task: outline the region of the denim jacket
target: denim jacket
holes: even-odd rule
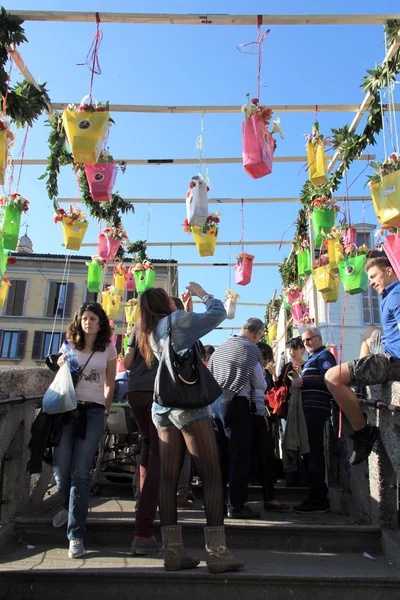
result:
[[[175,352],[179,353],[183,353],[190,348],[199,339],[220,325],[227,317],[223,302],[217,299],[211,299],[206,304],[206,312],[203,313],[187,312],[180,310],[174,311],[171,315],[171,336],[172,346]],[[151,338],[151,343],[155,356],[160,359],[165,340],[167,336],[168,321],[168,317],[165,317],[159,321]],[[158,414],[167,412],[172,409],[168,407],[162,407],[153,401],[153,413]]]

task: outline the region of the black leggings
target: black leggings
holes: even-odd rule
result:
[[[172,425],[158,429],[161,468],[159,498],[159,507],[161,526],[175,525],[177,521],[177,486],[181,467],[186,446],[194,461],[201,478],[204,489],[204,504],[208,526],[218,526],[223,525],[223,491],[219,457],[213,425],[210,418],[190,424],[181,430]]]

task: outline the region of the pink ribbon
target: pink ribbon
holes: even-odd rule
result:
[[[246,54],[258,54],[258,100],[260,100],[261,77],[262,57],[262,45],[266,38],[270,32],[270,29],[266,30],[261,36],[261,26],[263,22],[263,18],[262,15],[257,15],[257,42],[254,41],[246,43],[240,44],[237,47],[238,50]],[[257,44],[258,48],[257,52],[244,51],[240,48],[242,48],[253,45],[253,44]]]

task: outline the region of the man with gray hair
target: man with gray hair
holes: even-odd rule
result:
[[[252,423],[251,414],[256,412],[255,389],[264,392],[267,387],[263,373],[261,353],[256,344],[260,341],[264,333],[264,324],[259,318],[249,318],[243,326],[239,334],[232,334],[211,356],[208,367],[222,389],[223,393],[212,406],[220,449],[224,488],[229,483],[229,497],[227,515],[231,518],[244,518],[249,519],[260,518],[260,513],[253,511],[248,505],[248,482],[252,437]]]
[[[310,449],[310,453],[304,457],[309,476],[309,496],[305,501],[294,507],[294,512],[305,513],[320,513],[329,511],[328,489],[325,482],[324,436],[325,424],[331,413],[331,395],[325,383],[325,373],[337,364],[333,355],[323,344],[321,333],[318,328],[310,326],[302,331],[302,340],[308,353],[308,359],[302,368],[301,376],[292,380],[292,388],[301,389],[303,407],[307,428]]]

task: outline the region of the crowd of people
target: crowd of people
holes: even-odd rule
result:
[[[140,493],[136,510],[135,532],[131,550],[135,556],[163,551],[165,570],[191,569],[200,561],[186,553],[176,509],[194,506],[189,484],[193,467],[202,482],[206,520],[204,531],[208,570],[213,573],[241,569],[244,563],[227,548],[223,519],[259,519],[262,515],[248,505],[249,481],[254,474],[262,488],[265,511],[287,512],[290,507],[275,499],[276,431],[281,430],[283,463],[287,468],[287,484],[291,485],[294,472],[301,469],[308,488],[308,496],[292,510],[299,513],[316,513],[329,511],[329,497],[325,471],[324,432],[331,415],[331,399],[339,404],[354,430],[351,464],[355,465],[367,459],[378,436],[377,428],[365,422],[358,398],[353,389],[390,380],[400,380],[400,284],[388,260],[383,257],[368,259],[366,269],[370,284],[381,295],[382,330],[368,328],[358,359],[338,366],[333,355],[324,345],[318,327],[306,326],[300,336],[289,339],[283,363],[276,370],[271,347],[263,341],[264,323],[258,318],[248,318],[238,334],[233,334],[217,348],[202,346],[199,340],[221,324],[226,317],[224,305],[196,283],[190,282],[182,300],[169,297],[162,288],[150,288],[140,295],[139,315],[125,355],[125,368],[130,371],[129,403],[142,437],[142,451],[140,461]],[[54,469],[64,508],[56,517],[55,527],[67,523],[67,534],[70,541],[69,556],[75,559],[84,555],[83,537],[88,507],[90,469],[111,403],[117,358],[107,317],[98,303],[80,307],[67,333],[67,339],[75,349],[78,362],[83,371],[76,385],[77,411],[65,416],[60,440],[54,451]],[[165,344],[170,344],[176,356],[185,356],[195,347],[201,351],[204,362],[220,388],[220,395],[204,406],[194,407],[170,406],[161,401],[162,394],[155,399],[156,379]],[[160,516],[162,544],[155,539],[152,529],[158,507]],[[207,309],[201,313],[193,312],[192,296],[199,297]],[[89,360],[99,377],[85,378],[84,371]],[[271,391],[274,398],[281,397],[279,406],[272,407],[268,401]],[[67,358],[62,354],[57,358],[59,367]],[[276,393],[279,389],[287,392],[282,396]]]

